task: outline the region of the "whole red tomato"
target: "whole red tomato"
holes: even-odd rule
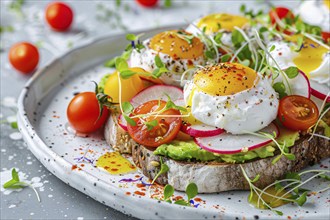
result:
[[[67,117],[70,124],[75,130],[81,133],[90,133],[95,131],[102,127],[108,117],[109,111],[106,107],[103,108],[103,112],[100,118],[99,117],[100,111],[98,101],[94,92],[84,92],[75,96],[71,101],[68,106],[67,111]]]
[[[47,22],[50,26],[52,28],[57,31],[65,31],[70,28],[71,25],[73,20],[74,15],[73,11],[69,5],[62,2],[53,2],[48,5],[46,9],[45,16]]]
[[[141,6],[148,7],[153,7],[157,4],[158,0],[136,0]]]
[[[12,46],[10,49],[8,56],[10,62],[13,67],[24,74],[27,74],[31,72],[37,67],[39,60],[39,53],[37,47],[30,43],[26,42],[21,42]]]

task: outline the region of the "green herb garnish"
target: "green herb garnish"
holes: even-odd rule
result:
[[[12,179],[3,184],[3,188],[8,189],[19,189],[27,187],[27,186],[33,189],[36,195],[39,202],[41,201],[38,193],[34,187],[32,185],[25,182],[20,181],[20,179],[18,173],[14,167],[12,170]]]
[[[194,183],[189,183],[186,188],[185,192],[187,196],[187,200],[183,199],[181,199],[174,201],[174,204],[185,206],[190,206],[192,205],[191,201],[198,193],[198,188],[196,184]],[[169,203],[173,203],[173,200],[170,198],[172,197],[174,193],[174,187],[168,184],[164,187],[163,198],[163,200]]]
[[[291,67],[288,68],[284,71],[288,77],[288,78],[292,79],[296,77],[299,73],[299,69],[296,67],[291,66]]]
[[[156,55],[155,58],[155,64],[157,68],[152,72],[152,76],[156,78],[159,78],[163,73],[168,72],[170,71],[165,67],[165,65],[160,58],[159,55]]]
[[[256,206],[258,208],[269,209],[279,215],[283,215],[283,212],[273,209],[276,207],[286,203],[291,202],[295,203],[300,206],[302,206],[306,203],[307,199],[307,192],[310,190],[301,188],[305,184],[310,181],[318,177],[326,176],[325,173],[329,173],[330,171],[326,170],[312,170],[304,171],[300,173],[290,173],[286,174],[285,179],[279,180],[269,185],[263,189],[258,188],[254,183],[260,179],[259,173],[252,181],[248,176],[241,164],[240,165],[243,175],[247,181],[250,187],[249,202]],[[318,173],[304,181],[301,178],[301,176],[308,173]],[[269,189],[274,189],[276,193],[269,193]],[[327,188],[321,191],[329,190],[330,186],[327,187]]]
[[[160,158],[160,162],[161,166],[159,171],[155,177],[154,178],[151,184],[154,184],[155,180],[161,175],[167,173],[169,170],[169,166],[168,168],[167,164],[163,163],[162,158]]]

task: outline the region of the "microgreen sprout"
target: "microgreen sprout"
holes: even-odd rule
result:
[[[277,156],[272,162],[272,164],[274,164],[280,160],[282,156],[284,156],[288,159],[291,160],[295,160],[295,155],[291,153],[289,153],[289,147],[287,146],[285,141],[281,144],[275,139],[277,135],[275,131],[274,132],[273,134],[264,132],[253,132],[245,131],[245,133],[253,135],[258,137],[271,139],[278,148],[280,151],[280,155]]]
[[[194,204],[193,198],[198,194],[198,188],[196,184],[194,183],[189,183],[186,187],[186,188],[185,192],[187,196],[187,200],[183,199],[184,198],[174,201],[174,204],[186,206],[190,206],[194,205],[194,208],[195,207],[199,206]],[[168,184],[164,187],[163,198],[163,200],[169,203],[173,203],[173,200],[170,198],[172,197],[174,193],[174,187]]]
[[[312,130],[310,138],[307,140],[309,141],[315,136],[316,136],[329,140],[330,132],[330,126],[329,126],[322,120],[325,115],[329,112],[330,108],[330,105],[325,104],[327,103],[326,101],[330,95],[330,93],[329,91],[323,102],[320,109],[320,114],[318,120],[315,124],[313,130]],[[316,134],[316,130],[320,123],[321,123],[321,126],[324,127],[324,132],[326,136]]]
[[[269,209],[279,215],[283,215],[282,211],[275,210],[274,208],[282,204],[290,202],[296,203],[297,205],[302,206],[306,203],[307,199],[307,195],[308,189],[299,188],[317,177],[325,178],[324,179],[329,181],[330,177],[325,173],[330,173],[330,170],[310,170],[304,171],[300,173],[286,173],[285,179],[279,180],[267,186],[263,189],[258,188],[255,184],[260,178],[259,174],[255,176],[252,180],[248,176],[242,165],[240,165],[243,175],[250,187],[249,202],[253,203],[256,196],[257,203],[253,204],[258,208],[265,208]],[[317,173],[303,182],[301,176],[310,173]],[[275,189],[275,193],[271,193],[267,191],[272,189]],[[328,187],[322,191],[330,189]],[[265,195],[265,197],[262,196]]]
[[[162,161],[162,156],[160,159],[160,166],[161,164],[159,172],[157,173],[153,180],[151,184],[155,184],[154,183],[159,176],[168,172],[169,171],[169,167]]]
[[[146,47],[141,43],[139,39],[143,34],[136,35],[132,34],[127,34],[126,37],[127,40],[131,42],[131,43],[127,45],[123,53],[119,56],[117,56],[108,61],[107,60],[104,64],[105,67],[109,67],[110,68],[115,67],[117,68],[116,64],[116,60],[120,58],[121,59],[126,61],[127,60],[128,60],[133,50],[134,49],[135,49],[139,52],[141,52],[142,49]]]
[[[157,68],[152,72],[152,76],[156,78],[158,78],[164,73],[168,72],[170,71],[166,68],[165,64],[164,64],[159,56],[160,55],[156,55],[154,61]]]
[[[321,31],[317,26],[311,26],[303,22],[301,22],[297,21],[295,27],[290,24],[283,23],[286,21],[281,20],[275,12],[274,14],[276,24],[278,24],[281,28],[288,29],[288,30],[298,34],[300,33],[301,34],[305,37],[308,38],[316,43],[320,45],[328,50],[330,50],[330,47],[322,42],[323,41],[318,39]],[[310,32],[312,33],[307,33]]]
[[[39,202],[41,201],[39,195],[37,191],[31,184],[24,182],[20,181],[20,179],[18,173],[14,167],[12,170],[12,179],[3,184],[3,188],[8,189],[19,189],[27,187],[27,186],[33,189],[36,195]]]
[[[191,45],[193,43],[194,35],[193,35],[182,30],[180,30],[176,33],[177,35],[177,36],[186,41]]]

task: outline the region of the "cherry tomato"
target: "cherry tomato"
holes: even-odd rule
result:
[[[45,15],[47,23],[55,30],[58,31],[65,31],[71,26],[73,19],[73,15],[74,17],[73,11],[70,7],[70,6],[62,2],[52,2],[47,6]]]
[[[277,23],[276,21],[277,17],[281,20],[284,19],[289,19],[293,21],[294,19],[294,14],[288,8],[282,7],[276,7],[276,8],[271,10],[269,13],[270,18],[271,20],[271,24],[273,24],[273,25]],[[293,33],[287,30],[282,30],[279,25],[276,25],[276,29],[280,31],[282,31],[286,34],[290,35]]]
[[[39,53],[37,47],[36,48],[33,44],[26,42],[20,42],[22,43],[18,43],[11,47],[9,53],[8,57],[11,64],[14,68],[21,72],[25,74],[29,73],[34,70],[37,66],[39,61]]]
[[[108,117],[109,111],[106,107],[103,108],[103,112],[100,118],[98,119],[100,111],[98,101],[94,92],[84,92],[75,96],[71,101],[68,106],[67,111],[67,117],[70,124],[77,132],[84,133],[90,133],[95,131],[102,127]]]
[[[158,0],[136,0],[141,6],[148,7],[153,7],[157,4]]]
[[[296,95],[290,95],[292,96],[287,96],[281,99],[280,101],[278,114],[278,118],[283,125],[288,128],[294,130],[307,130],[317,122],[319,114],[318,109],[315,103],[309,99],[305,97]]]
[[[152,147],[157,147],[163,144],[167,143],[171,141],[176,137],[180,130],[181,121],[181,117],[174,117],[150,116],[142,119],[136,118],[132,118],[136,122],[135,126],[128,124],[128,131],[130,135],[136,142],[145,146]],[[134,109],[134,110],[131,116],[135,115],[139,115],[146,114],[152,112],[158,111],[166,106],[166,101],[153,100],[145,103]],[[180,111],[173,109],[168,109],[159,115],[180,115]],[[145,123],[150,122],[156,120],[157,124],[149,130]]]
[[[322,32],[322,34],[321,34],[323,39],[325,43],[328,43],[330,40],[330,32]]]

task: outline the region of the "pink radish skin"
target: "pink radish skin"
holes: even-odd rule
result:
[[[272,142],[272,140],[267,138],[261,138],[254,135],[247,134],[241,135],[234,135],[227,133],[223,133],[217,136],[209,137],[201,137],[195,138],[195,143],[204,149],[210,152],[221,154],[234,154],[242,152],[246,147],[249,151],[251,150],[259,148],[267,144]],[[279,130],[277,126],[273,123],[272,123],[260,131],[270,133],[276,132],[276,138],[279,134]],[[251,141],[256,142],[249,146]]]
[[[118,123],[123,130],[128,131],[127,126],[127,122],[121,113],[120,116],[118,118]]]
[[[311,80],[311,88],[312,86],[311,91],[312,95],[321,100],[322,102],[327,97],[326,102],[330,102],[330,95],[328,98],[327,96],[327,92],[329,92],[329,87],[328,89],[327,86],[328,85],[323,85]],[[328,91],[326,91],[327,89]]]
[[[308,98],[310,98],[312,89],[310,83],[310,81],[306,75],[303,71],[299,70],[299,74],[304,78],[307,84],[306,89],[307,87],[307,91],[305,95],[304,96]],[[299,77],[298,75],[297,77]]]
[[[208,137],[218,135],[224,132],[224,130],[213,126],[211,126],[201,123],[202,124],[194,125],[181,126],[181,131],[193,137]],[[175,100],[175,104],[179,106],[185,107],[185,103],[183,99],[181,99],[176,101]]]
[[[182,89],[179,88],[174,86],[164,85],[155,85],[145,89],[140,92],[135,96],[130,101],[133,106],[136,107],[148,101],[155,100],[162,100],[167,101],[168,97],[166,96],[168,95],[174,103],[176,100],[183,99],[183,93]]]
[[[226,132],[222,129],[211,126],[203,124],[199,124],[197,125],[193,125],[181,126],[181,131],[193,137],[209,137],[218,135],[224,132]]]
[[[303,96],[307,98],[310,98],[311,94],[311,89],[310,82],[308,78],[305,74],[305,73],[299,70],[299,74],[294,78],[292,79],[288,79],[290,85],[292,90],[292,95],[298,95]]]

